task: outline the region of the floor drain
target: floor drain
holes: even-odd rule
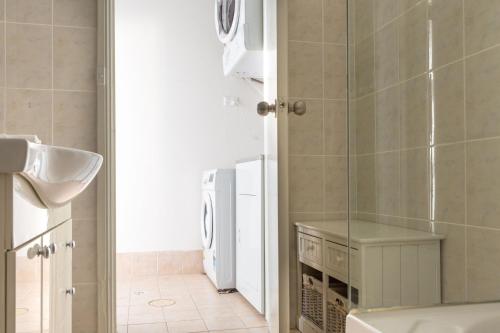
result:
[[[27,314],[29,311],[29,309],[27,308],[16,308],[16,316],[19,316]]]
[[[166,307],[174,305],[176,303],[175,300],[171,299],[156,299],[158,300],[153,300],[148,303],[150,306],[157,307]]]

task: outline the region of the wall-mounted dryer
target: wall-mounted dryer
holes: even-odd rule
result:
[[[223,63],[223,71],[225,76],[232,75],[249,78],[263,78],[263,0],[215,0],[215,16],[216,30],[220,41],[224,44]]]

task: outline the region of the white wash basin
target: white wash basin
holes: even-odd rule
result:
[[[440,306],[425,308],[408,309],[352,313],[347,317],[347,328],[346,333],[495,333],[500,332],[500,303],[485,303],[481,304]]]
[[[43,203],[49,208],[53,208],[61,206],[72,200],[82,192],[95,177],[101,166],[103,159],[101,155],[86,151],[74,149],[40,144],[28,137],[12,137],[0,134],[0,173],[13,173],[22,175],[33,187]]]

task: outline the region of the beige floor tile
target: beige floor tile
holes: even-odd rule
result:
[[[161,308],[152,307],[147,305],[142,305],[138,306],[131,306],[129,309],[129,315],[128,324],[142,324],[153,323],[164,322],[163,312]]]
[[[128,322],[128,315],[129,307],[127,306],[118,306],[116,307],[117,315],[117,321],[118,325],[126,325]]]
[[[215,317],[232,317],[236,316],[236,314],[232,309],[230,306],[223,306],[221,307],[213,307],[201,308],[198,310],[200,314],[203,319],[209,319]]]
[[[150,290],[140,291],[138,290],[130,293],[130,305],[148,305],[148,303],[152,300],[158,299],[161,298],[159,290]]]
[[[191,320],[197,320],[202,319],[198,310],[173,310],[169,308],[171,307],[164,307],[163,309],[164,317],[166,322],[182,321]]]
[[[238,329],[245,328],[245,324],[244,323],[240,318],[236,316],[229,317],[225,316],[227,317],[212,317],[204,319],[204,321],[206,325],[209,330],[219,330]]]
[[[269,326],[263,315],[239,315],[240,318],[244,323],[247,328],[252,328],[265,327]]]
[[[179,333],[202,332],[206,332],[207,330],[206,326],[202,320],[193,320],[189,321],[183,321],[173,322],[167,323],[168,331],[170,333]]]
[[[128,333],[166,333],[168,332],[167,328],[166,323],[155,323],[153,324],[149,324],[129,325],[128,328]]]

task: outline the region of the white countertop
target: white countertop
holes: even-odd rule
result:
[[[351,240],[358,243],[371,243],[394,242],[422,241],[429,240],[439,240],[444,238],[443,235],[400,227],[377,223],[356,220],[352,220],[350,229],[351,235]],[[302,222],[294,223],[299,227],[305,228],[336,237],[347,238],[347,220],[338,220],[340,221]]]
[[[395,310],[387,310],[359,313],[352,313],[348,315],[346,333],[461,333],[496,333],[500,331],[500,303],[485,303],[483,304],[460,305],[450,306],[441,306],[422,308]]]

